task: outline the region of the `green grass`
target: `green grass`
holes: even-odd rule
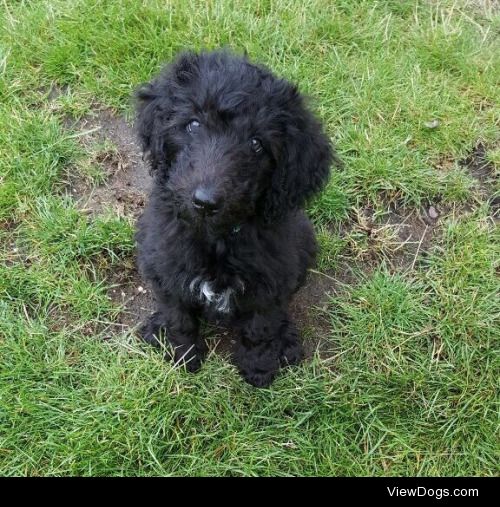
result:
[[[489,163],[499,166],[500,15],[487,2],[447,1],[234,1],[208,2],[100,0],[22,2],[6,0],[0,3],[0,402],[0,475],[498,475],[498,381],[499,375],[498,232],[484,193],[460,161],[480,141],[486,146]],[[231,363],[213,353],[199,373],[193,376],[164,362],[158,354],[138,344],[130,331],[117,324],[118,307],[108,298],[109,272],[133,261],[133,220],[109,214],[87,215],[64,193],[68,178],[103,181],[97,155],[103,146],[83,147],[66,118],[82,118],[100,104],[131,118],[131,92],[180,49],[225,46],[243,51],[299,84],[311,98],[345,164],[334,173],[326,191],[309,205],[322,247],[318,270],[338,278],[347,265],[356,280],[333,293],[323,311],[331,324],[322,339],[334,355],[315,357],[300,367],[283,373],[269,390],[257,390],[243,383]],[[373,249],[373,244],[350,226],[356,213],[367,206],[382,214],[390,203],[411,211],[435,202],[446,212],[429,254],[401,270],[380,259],[365,270],[357,252]],[[55,99],[49,92],[54,86],[63,92]]]

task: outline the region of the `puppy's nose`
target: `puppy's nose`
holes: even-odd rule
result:
[[[214,192],[206,188],[199,187],[195,191],[193,195],[192,201],[195,209],[200,212],[208,215],[215,214],[219,210],[220,206],[220,200],[215,197]]]

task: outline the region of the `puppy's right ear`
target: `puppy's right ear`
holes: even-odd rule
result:
[[[162,179],[167,177],[169,168],[178,150],[173,133],[177,126],[173,120],[174,110],[174,105],[182,95],[183,89],[193,76],[197,56],[193,53],[183,53],[172,63],[165,68],[158,77],[151,82],[140,87],[135,93],[137,114],[136,121],[136,127],[142,146],[143,153],[149,161],[152,175]]]
[[[168,94],[168,82],[159,77],[154,81],[139,88],[136,93],[136,108],[137,112],[136,127],[139,138],[141,142],[144,156],[149,160],[151,176],[160,177],[166,177],[170,163],[174,154],[168,144],[168,130],[167,126],[172,113],[172,102]]]

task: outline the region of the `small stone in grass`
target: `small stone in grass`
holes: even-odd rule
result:
[[[429,129],[434,129],[438,127],[439,127],[440,123],[438,119],[434,119],[430,121],[424,123],[425,127]]]
[[[437,219],[439,215],[436,209],[432,206],[431,206],[428,211],[428,214],[431,219]]]
[[[138,294],[139,293],[141,293],[145,292],[144,288],[141,286],[140,285],[137,289]]]

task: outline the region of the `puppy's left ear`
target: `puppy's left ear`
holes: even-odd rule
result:
[[[308,199],[323,188],[327,183],[331,166],[334,161],[339,162],[329,139],[324,132],[321,124],[306,107],[303,99],[295,87],[283,81],[276,83],[279,87],[279,102],[278,107],[286,112],[283,122],[284,142],[280,150],[275,156],[277,160],[277,166],[271,180],[271,187],[265,203],[265,216],[268,221],[278,220],[290,210],[301,208]]]

